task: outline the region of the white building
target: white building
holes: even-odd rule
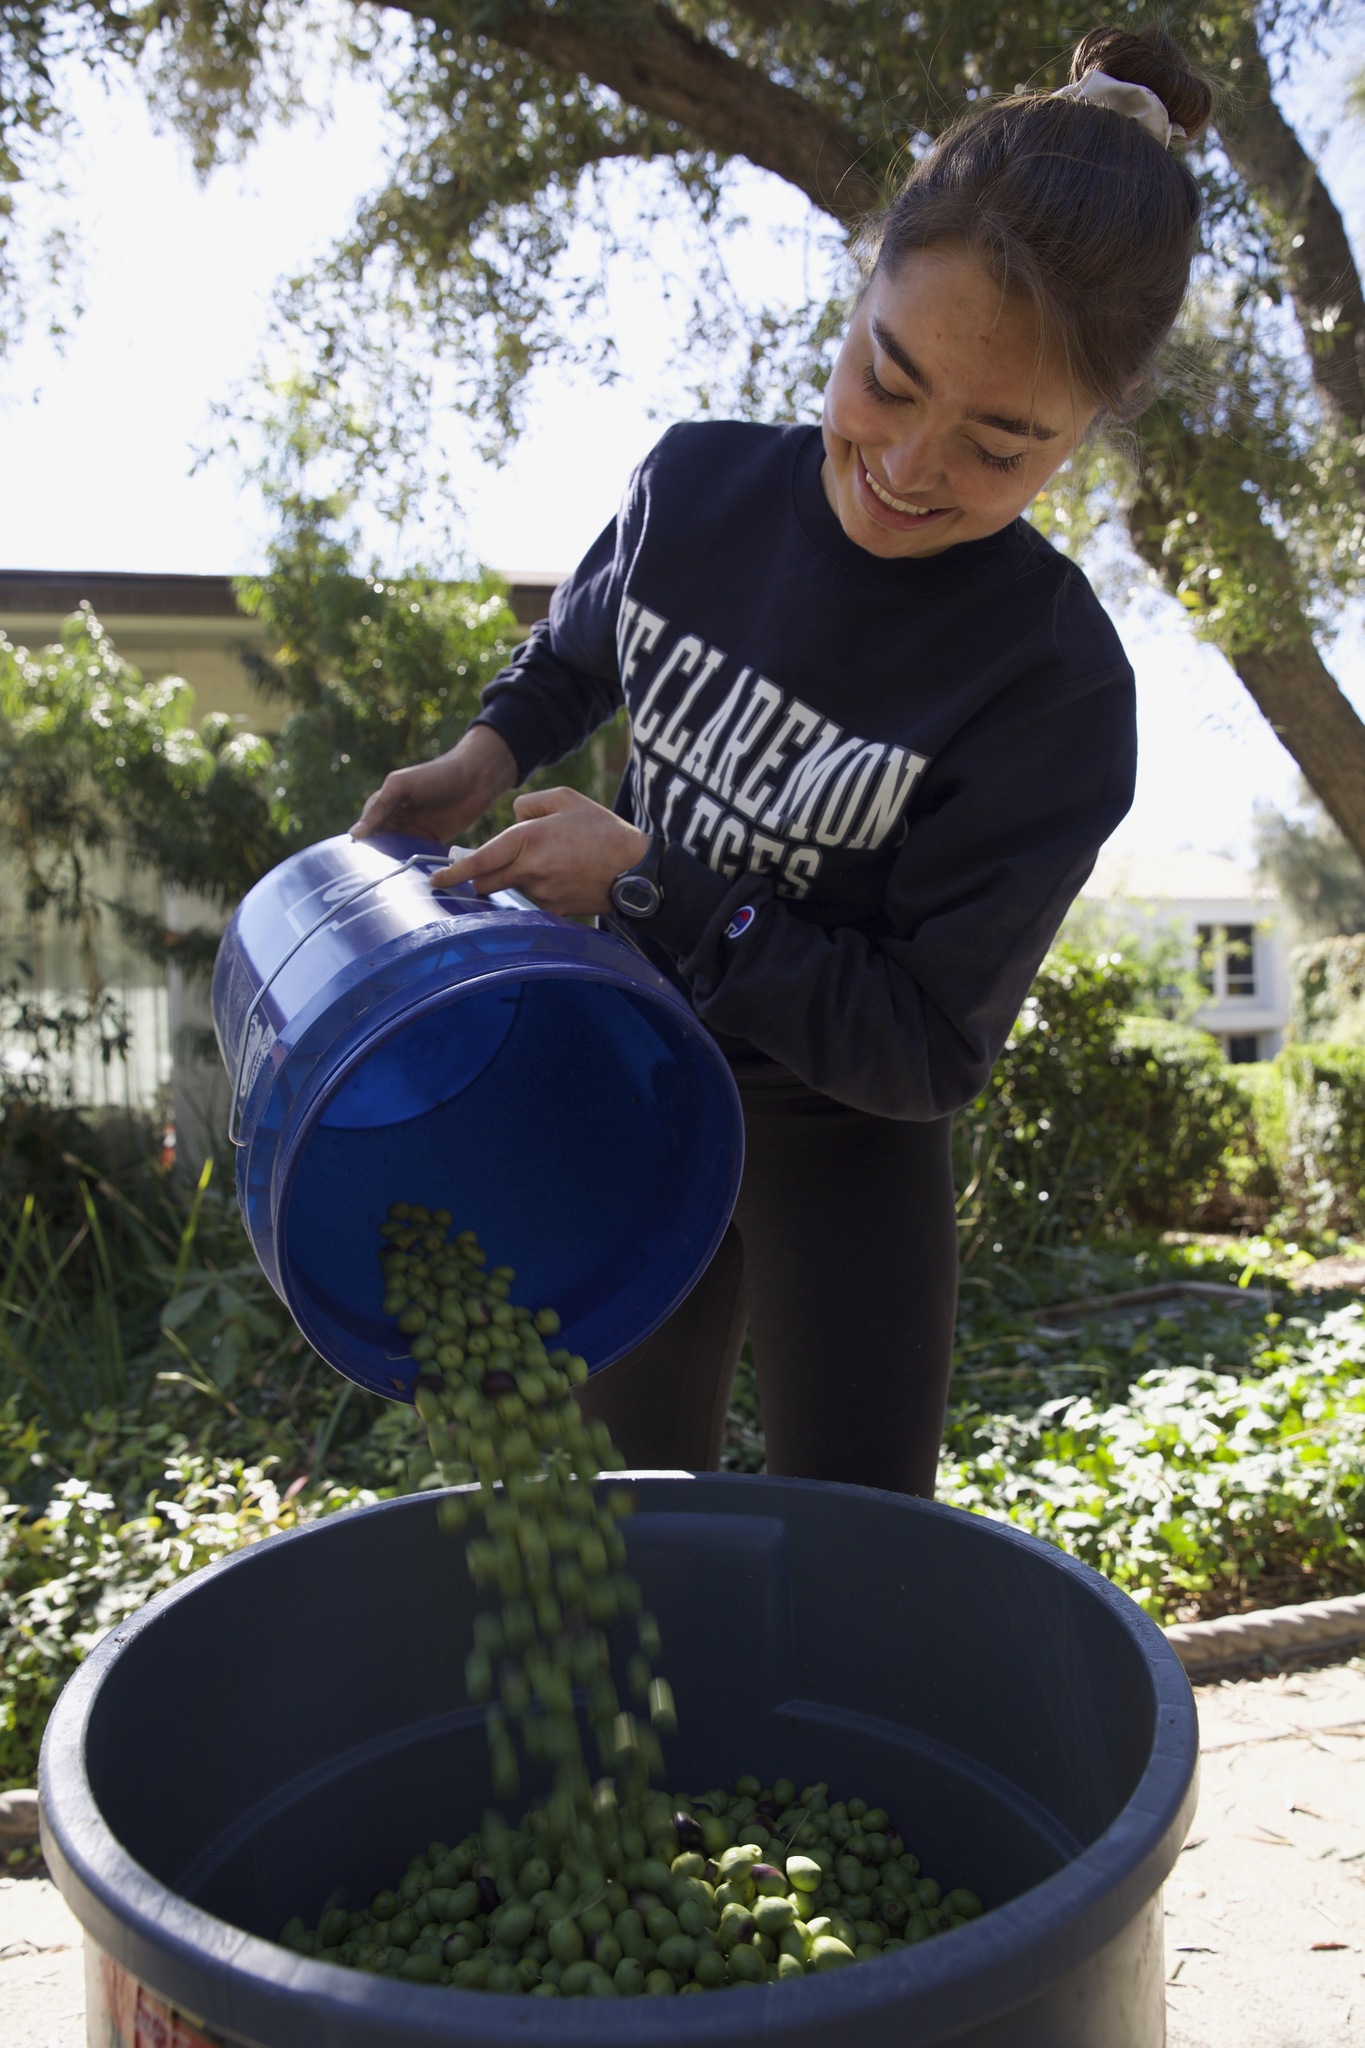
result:
[[[1282,1046],[1290,1010],[1289,946],[1292,940],[1287,911],[1278,896],[1226,856],[1188,851],[1148,854],[1103,850],[1081,897],[1131,925],[1135,932],[1176,929],[1184,940],[1188,963],[1199,972],[1209,993],[1194,1021],[1220,1040],[1228,1060],[1242,1062],[1271,1058]]]

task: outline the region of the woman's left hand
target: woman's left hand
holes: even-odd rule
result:
[[[609,914],[611,881],[644,858],[651,836],[569,787],[524,794],[514,801],[517,823],[431,877],[435,887],[447,887],[471,880],[480,896],[508,887],[519,890],[546,911],[565,917]]]

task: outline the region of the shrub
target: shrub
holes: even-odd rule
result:
[[[1144,1121],[1144,1133],[1121,1191],[1123,1211],[1131,1222],[1170,1225],[1186,1221],[1208,1196],[1222,1170],[1228,1149],[1242,1137],[1247,1117],[1246,1102],[1219,1047],[1209,1035],[1188,1025],[1151,1017],[1129,1017],[1120,1024],[1113,1058]]]
[[[1290,961],[1293,986],[1290,1035],[1295,1042],[1319,1042],[1365,1046],[1365,934],[1324,938],[1295,950]]]
[[[1285,1194],[1306,1229],[1347,1232],[1365,1229],[1365,1046],[1293,1045],[1284,1049],[1277,1060],[1284,1088],[1284,1145],[1282,1180]]]
[[[1089,955],[1061,946],[1045,960],[986,1090],[958,1121],[958,1185],[963,1188],[964,1258],[987,1241],[1025,1250],[1030,1244],[1080,1238],[1116,1224],[1184,1222],[1215,1181],[1223,1154],[1245,1124],[1245,1105],[1215,1044],[1199,1032],[1159,1017],[1130,1015],[1140,980],[1137,968],[1117,953]]]

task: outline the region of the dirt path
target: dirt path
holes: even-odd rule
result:
[[[1200,1805],[1189,1841],[1165,1890],[1169,2048],[1358,2048],[1365,2039],[1365,1659],[1317,1671],[1198,1688],[1202,1753]]]
[[[1169,2048],[1357,2048],[1365,2038],[1365,1658],[1329,1669],[1198,1688],[1203,1751],[1201,1801],[1191,1838],[1166,1889]],[[6,2048],[85,2048],[81,1930],[48,1880],[0,1878],[0,2040]]]

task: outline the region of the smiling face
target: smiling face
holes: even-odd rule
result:
[[[973,256],[956,246],[936,246],[908,254],[893,275],[877,271],[859,302],[827,388],[823,419],[825,493],[849,539],[882,558],[925,557],[1000,530],[1018,516],[1072,452],[1098,410],[1039,359],[1037,324],[1030,306],[1004,295]]]

